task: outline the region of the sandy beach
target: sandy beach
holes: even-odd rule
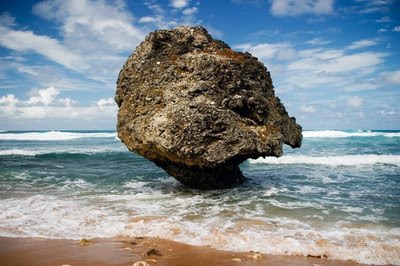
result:
[[[330,265],[349,266],[362,265],[353,262],[332,260],[320,258],[297,256],[276,256],[261,254],[254,252],[233,252],[217,250],[207,247],[193,246],[163,239],[142,237],[128,238],[123,237],[110,239],[90,239],[88,245],[80,245],[80,241],[63,239],[23,238],[16,238],[0,237],[0,265],[39,265],[43,266],[52,265],[131,265],[139,261],[145,261],[150,265],[261,265]]]

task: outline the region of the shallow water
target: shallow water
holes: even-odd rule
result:
[[[243,163],[241,168],[248,180],[241,186],[230,190],[202,191],[187,189],[150,162],[126,150],[113,131],[83,131],[53,132],[0,132],[0,236],[38,236],[52,238],[110,237],[120,235],[135,236],[139,235],[156,236],[199,245],[208,245],[221,249],[244,251],[253,250],[271,254],[286,254],[324,256],[334,259],[353,260],[363,263],[400,264],[400,161],[400,131],[305,131],[302,148],[294,150],[285,147],[284,157],[252,160]]]

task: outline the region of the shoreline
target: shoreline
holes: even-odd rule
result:
[[[264,265],[300,265],[309,266],[313,265],[346,266],[366,265],[350,261],[328,260],[330,259],[299,256],[273,255],[262,254],[255,252],[240,252],[217,250],[209,247],[189,245],[169,240],[151,237],[132,237],[98,238],[89,239],[88,243],[75,240],[63,239],[8,237],[0,237],[0,260],[2,265],[72,265],[131,265],[139,261],[145,261],[150,265]]]

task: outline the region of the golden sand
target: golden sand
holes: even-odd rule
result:
[[[255,252],[233,252],[217,250],[207,247],[194,246],[157,238],[140,237],[134,238],[123,237],[108,239],[88,239],[83,246],[81,241],[61,239],[23,238],[16,238],[0,237],[0,265],[39,265],[43,266],[52,265],[72,265],[132,265],[137,262],[142,262],[135,265],[172,265],[176,266],[199,265],[209,266],[214,265],[268,265],[329,265],[350,266],[361,265],[353,262],[329,260],[322,258],[295,256],[275,256],[262,254]]]

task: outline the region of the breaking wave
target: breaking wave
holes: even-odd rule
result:
[[[0,156],[13,155],[31,156],[35,156],[35,155],[39,154],[39,152],[27,150],[15,149],[10,149],[8,150],[0,150]]]
[[[363,165],[384,164],[388,164],[400,166],[400,155],[385,155],[367,154],[365,155],[353,155],[331,156],[316,156],[294,155],[288,155],[277,158],[273,157],[260,158],[256,159],[250,159],[249,162],[255,164],[304,164],[319,165],[342,166],[354,166]]]
[[[101,132],[96,133],[90,132],[92,133],[86,132],[71,132],[51,131],[46,132],[36,132],[14,133],[0,133],[0,140],[18,140],[41,141],[61,141],[78,139],[85,138],[115,138],[117,133],[113,132],[107,133]]]
[[[84,148],[78,149],[80,148],[70,149],[60,149],[32,150],[18,149],[14,149],[0,150],[0,156],[34,156],[50,154],[89,154],[87,155],[100,153],[121,152],[125,152],[126,150],[122,148],[124,147],[118,148],[104,148],[100,147],[98,148]]]
[[[303,131],[302,133],[304,138],[337,138],[358,137],[380,137],[378,136],[387,137],[400,137],[400,132],[395,132],[373,131],[344,131],[330,130],[326,130],[324,131]]]

